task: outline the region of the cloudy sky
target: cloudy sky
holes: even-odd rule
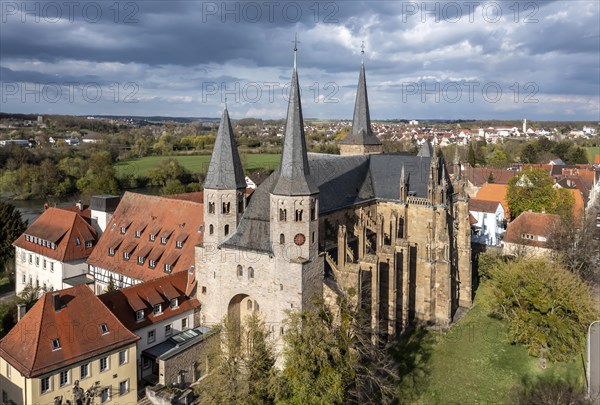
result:
[[[386,1],[251,1],[237,2],[185,1],[46,1],[28,2],[0,0],[0,108],[1,112],[219,117],[225,96],[232,117],[284,118],[286,109],[287,87],[291,76],[294,35],[298,35],[298,65],[305,117],[351,119],[363,43],[371,113],[374,119],[405,118],[459,119],[600,120],[600,2],[596,0],[562,1],[440,1],[436,2]]]

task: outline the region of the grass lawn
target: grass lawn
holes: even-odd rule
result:
[[[491,291],[483,284],[478,291],[474,307],[447,333],[430,332],[416,338],[407,346],[420,347],[405,365],[407,371],[411,371],[409,377],[405,382],[408,386],[404,398],[406,403],[425,404],[510,404],[511,388],[520,383],[530,384],[543,379],[558,379],[570,382],[583,389],[585,383],[585,379],[581,356],[568,363],[548,363],[547,368],[542,370],[539,366],[539,359],[529,356],[525,347],[518,345],[512,345],[507,342],[505,322],[491,318],[482,303],[490,299]]]
[[[207,171],[211,156],[209,155],[195,155],[191,156],[152,156],[116,163],[115,168],[117,172],[117,176],[120,177],[130,174],[135,174],[145,176],[149,170],[159,166],[161,161],[168,158],[173,158],[192,173],[203,173]],[[279,164],[280,158],[280,154],[247,154],[241,156],[243,166],[246,170],[251,169],[275,169]]]
[[[600,147],[587,147],[586,150],[588,161],[593,164],[594,162],[594,157],[596,154],[600,154]]]

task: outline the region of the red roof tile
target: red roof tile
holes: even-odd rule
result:
[[[76,212],[57,208],[48,208],[37,219],[13,244],[13,245],[39,254],[63,262],[67,262],[88,257],[92,252],[97,240],[97,234],[93,227],[87,223],[85,219]],[[49,243],[45,247],[43,241],[54,243],[56,248],[54,250]],[[92,247],[86,247],[86,242],[92,242]]]
[[[195,246],[203,241],[200,227],[203,223],[203,205],[189,200],[145,195],[127,192],[120,202],[96,247],[88,259],[86,263],[141,281],[148,281],[164,276],[164,264],[171,264],[173,273],[189,269],[195,263]],[[179,241],[183,243],[181,248],[176,247],[179,234],[188,234],[187,238]],[[149,258],[142,264],[138,263],[137,256]],[[114,247],[116,251],[114,256],[109,255],[109,247]],[[125,224],[130,227],[121,235],[121,227]],[[126,260],[122,257],[124,252],[130,253],[130,258]],[[155,268],[150,268],[150,261],[155,262]],[[136,237],[137,230],[141,233],[140,238]],[[160,240],[167,237],[165,245]],[[150,235],[154,235],[155,241],[150,240]],[[172,263],[166,263],[167,257]]]
[[[549,239],[556,226],[560,224],[560,216],[554,214],[550,214],[530,212],[522,212],[515,220],[508,224],[504,240],[506,242],[532,246],[541,247],[547,247],[547,242],[537,240],[538,235],[539,236]],[[528,239],[523,237],[524,233],[526,235],[533,235],[535,239]]]
[[[192,295],[195,279],[187,272],[179,272],[130,287],[104,294],[99,296],[100,299],[129,330],[133,331],[178,315],[190,310],[200,308],[200,302]],[[144,310],[145,318],[138,322],[135,314],[138,310]],[[162,304],[162,312],[157,314],[152,313],[154,304]],[[178,306],[173,308],[169,304],[172,298],[178,298]]]
[[[469,201],[469,210],[471,211],[491,213],[496,213],[497,209],[498,209],[498,205],[502,204],[498,201],[493,201],[471,198]]]
[[[41,297],[38,301],[16,326],[0,341],[0,356],[27,377],[34,377],[47,373],[100,354],[110,352],[137,341],[139,337],[129,331],[85,284],[59,291],[61,308],[55,311],[53,293],[48,293]],[[58,339],[61,348],[54,351],[52,339]],[[107,325],[109,332],[103,335],[100,327],[103,323]]]

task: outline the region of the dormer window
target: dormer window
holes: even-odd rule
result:
[[[142,237],[141,236],[141,231],[136,231],[135,233],[135,237],[138,238]]]
[[[145,260],[145,258],[141,256],[138,256],[138,264],[144,264]]]
[[[153,269],[156,267],[156,262],[154,260],[150,260],[149,262],[149,266],[152,270]]]
[[[87,248],[91,248],[93,246],[93,242],[91,241],[86,241],[85,243],[85,247]]]
[[[166,237],[162,237],[161,240],[161,244],[165,245],[167,243],[167,239]]]
[[[183,246],[183,242],[181,241],[177,241],[176,243],[176,247],[181,249]]]
[[[156,315],[162,313],[162,306],[161,304],[157,304],[153,306],[153,311],[154,315]]]
[[[166,272],[170,273],[172,270],[172,268],[170,264],[165,264],[164,267],[165,272]]]
[[[114,248],[109,248],[109,253],[108,251],[109,256],[113,256],[115,255],[115,251]]]
[[[174,298],[170,300],[170,306],[173,310],[174,309],[178,307],[178,298]]]
[[[154,234],[150,234],[149,236],[149,240],[151,241],[155,241],[156,237],[156,235]]]
[[[52,343],[53,351],[61,349],[61,345],[60,344],[59,339],[52,339]]]
[[[126,233],[126,229],[128,228],[125,227],[121,227],[121,234],[125,234]]]
[[[123,256],[124,260],[128,260],[130,258],[130,254],[127,252],[123,252]]]
[[[75,237],[75,242],[76,246],[79,246],[81,243],[79,237]]]
[[[108,327],[106,323],[103,323],[100,325],[103,336],[104,335],[109,333],[109,331]]]
[[[137,311],[136,312],[136,321],[140,321],[144,320],[145,317],[144,310],[139,310]]]

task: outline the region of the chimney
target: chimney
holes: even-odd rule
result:
[[[53,300],[55,312],[59,312],[61,309],[60,293],[54,293],[53,296]]]
[[[27,310],[26,305],[27,304],[21,303],[19,304],[17,304],[17,322],[21,321],[21,320],[25,315]]]
[[[76,205],[79,210],[79,211],[83,211],[83,205],[81,200],[79,200]]]

